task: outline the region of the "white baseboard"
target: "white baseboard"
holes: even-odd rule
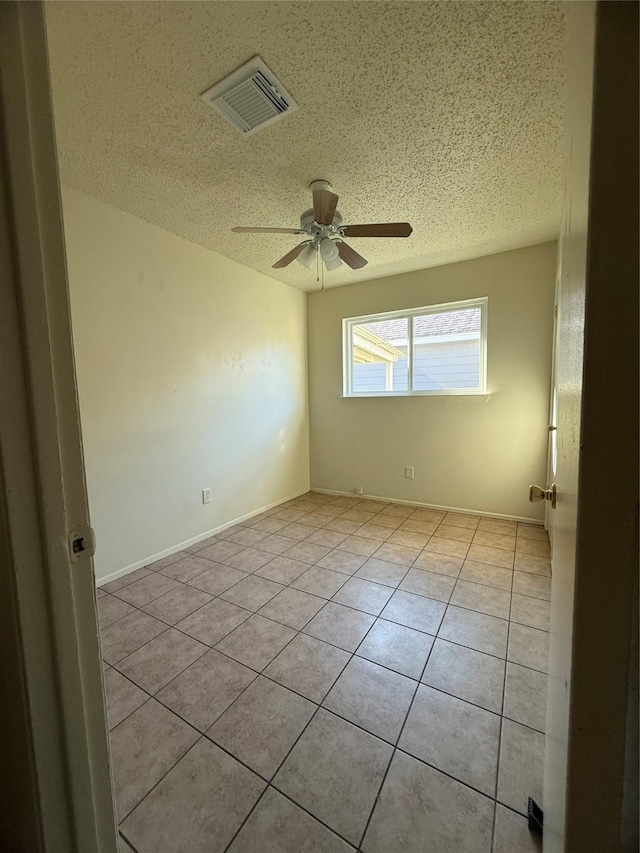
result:
[[[247,519],[308,493],[308,488],[301,492],[297,492],[236,518],[155,554],[146,557],[122,568],[110,573],[95,582],[98,587],[126,575],[131,572],[177,552],[212,536]]]
[[[476,516],[480,516],[494,518],[500,520],[507,520],[535,525],[544,526],[544,521],[539,519],[481,511],[464,508],[431,504],[413,501],[409,501],[396,498],[373,495],[359,495],[349,492],[319,488],[311,485],[311,491],[320,493],[353,498],[363,498],[369,500],[384,502],[390,502],[403,505],[436,510],[447,512],[453,512]]]

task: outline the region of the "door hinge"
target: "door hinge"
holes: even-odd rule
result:
[[[68,538],[69,555],[72,562],[77,562],[94,556],[95,552],[95,532],[90,526],[77,528],[69,533]]]

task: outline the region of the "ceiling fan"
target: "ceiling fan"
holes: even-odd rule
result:
[[[328,270],[337,269],[343,262],[353,269],[360,269],[369,262],[344,241],[344,237],[408,237],[413,229],[407,222],[352,225],[343,225],[342,217],[337,209],[338,195],[334,193],[328,181],[317,180],[310,183],[313,199],[313,207],[301,213],[299,229],[259,227],[233,227],[232,231],[238,233],[272,233],[305,235],[309,238],[299,244],[272,265],[276,269],[285,267],[296,260],[309,269],[319,256]]]

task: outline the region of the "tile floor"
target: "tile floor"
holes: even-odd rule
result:
[[[529,794],[541,801],[550,592],[549,544],[543,528],[486,518],[310,493],[99,588],[98,595],[115,786],[122,850],[144,853],[347,853],[533,853],[540,849],[524,818]]]

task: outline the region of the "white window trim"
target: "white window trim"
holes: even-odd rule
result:
[[[488,316],[488,297],[480,297],[474,299],[445,303],[407,310],[400,310],[343,319],[343,398],[433,396],[476,396],[487,395],[487,338]],[[357,392],[353,390],[352,327],[361,324],[397,319],[406,319],[410,321],[416,316],[443,313],[447,311],[464,310],[475,307],[481,307],[480,348],[480,388],[464,388],[429,390],[418,390],[374,392]],[[413,323],[408,321],[408,383],[412,384]],[[451,336],[458,340],[465,338],[478,337],[476,333]]]

